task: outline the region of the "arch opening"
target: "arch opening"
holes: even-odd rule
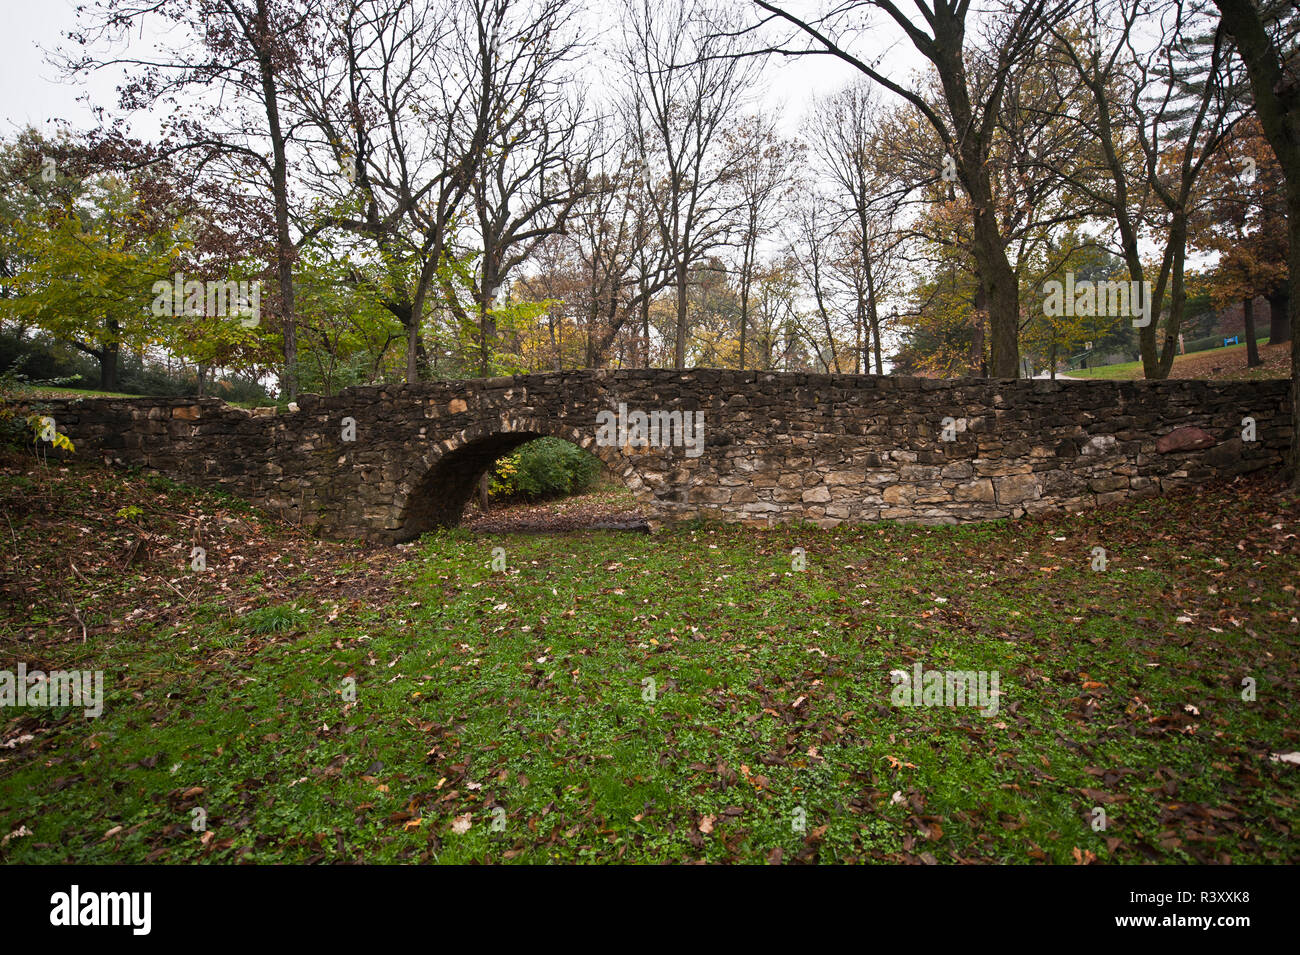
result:
[[[397,536],[398,541],[409,541],[430,530],[459,525],[476,493],[480,481],[498,461],[526,445],[543,438],[558,439],[581,450],[582,445],[569,437],[545,433],[535,429],[496,431],[470,439],[441,454],[412,485],[404,510],[403,521]],[[602,475],[607,484],[623,485],[625,475],[613,468],[606,455],[592,453],[600,463]],[[546,529],[523,527],[519,529]]]

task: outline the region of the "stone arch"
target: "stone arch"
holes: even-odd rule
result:
[[[559,438],[593,453],[615,474],[620,476],[643,506],[648,505],[654,496],[637,477],[633,465],[615,448],[597,446],[594,435],[556,419],[504,416],[473,425],[436,444],[423,454],[407,469],[394,502],[400,524],[395,538],[400,541],[412,540],[428,530],[457,525],[481,476],[496,460],[524,444],[541,437]]]

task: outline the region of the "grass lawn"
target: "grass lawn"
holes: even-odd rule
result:
[[[0,565],[0,659],[4,665],[104,671],[104,715],[31,708],[0,711],[0,839],[0,862],[665,862],[1300,862],[1300,767],[1269,756],[1299,750],[1300,504],[1268,478],[1019,523],[932,528],[886,524],[830,531],[697,526],[648,535],[606,532],[481,536],[462,530],[435,533],[404,549],[310,541],[233,499],[151,477],[77,467],[42,471],[12,458],[0,472],[0,508],[8,520]],[[997,670],[999,711],[987,717],[972,707],[892,705],[891,669]],[[192,545],[206,547],[208,571],[189,570]],[[1090,570],[1093,547],[1106,548],[1106,570]],[[807,570],[792,571],[792,548],[806,548]],[[506,571],[492,570],[493,547],[504,548]],[[1245,677],[1258,686],[1254,702],[1241,697]]]
[[[1247,347],[1246,343],[1175,356],[1170,378],[1199,378],[1221,380],[1260,380],[1290,377],[1289,344],[1284,344],[1271,348],[1266,337],[1257,341],[1263,364],[1254,368],[1246,368]],[[1136,361],[1076,370],[1060,377],[1118,380],[1138,380],[1144,378],[1142,362]]]
[[[18,393],[31,399],[89,398],[123,398],[140,399],[150,397],[142,395],[86,389],[37,385],[21,385]],[[260,401],[249,401],[227,400],[228,404],[251,409],[260,406],[269,406],[275,404],[273,400]]]
[[[34,398],[73,398],[77,397],[96,398],[138,398],[142,396],[123,393],[74,388],[38,385],[22,385],[18,387],[20,394]]]
[[[1058,377],[1099,379],[1114,380],[1135,380],[1143,377],[1143,364],[1139,361],[1118,363],[1107,365],[1073,370],[1065,374],[1058,373]],[[1230,345],[1228,349],[1215,349],[1214,351],[1230,350],[1235,347]]]

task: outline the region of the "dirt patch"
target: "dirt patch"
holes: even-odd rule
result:
[[[1194,353],[1177,358],[1172,366],[1170,377],[1180,379],[1200,379],[1231,380],[1273,378],[1289,378],[1291,374],[1290,342],[1277,344],[1261,345],[1258,350],[1263,364],[1252,369],[1247,367],[1247,350],[1243,348],[1226,351],[1217,349],[1201,353]]]
[[[513,503],[491,507],[485,514],[472,505],[467,508],[461,525],[473,531],[487,534],[504,533],[548,533],[583,530],[623,530],[647,532],[649,528],[631,496],[626,490],[620,488],[597,491],[569,498],[533,504]]]

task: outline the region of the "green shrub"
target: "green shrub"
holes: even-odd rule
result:
[[[533,499],[579,493],[588,489],[594,484],[603,466],[600,460],[590,453],[564,440],[547,437],[530,442],[500,461],[494,469],[491,488],[493,494],[502,497],[519,497]]]
[[[266,635],[291,629],[303,619],[297,607],[292,604],[280,604],[257,609],[249,613],[245,618],[245,626],[251,635]]]

